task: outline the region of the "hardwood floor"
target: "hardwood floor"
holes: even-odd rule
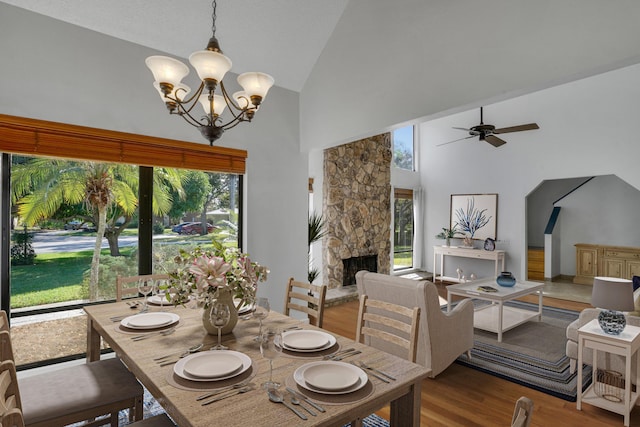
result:
[[[510,426],[515,401],[521,396],[527,396],[535,402],[531,426],[576,426],[585,427],[623,424],[623,416],[585,404],[581,412],[577,410],[575,402],[568,402],[549,395],[454,363],[446,370],[435,378],[424,380],[422,388],[421,422],[423,426]],[[324,328],[347,337],[354,338],[355,334],[358,305],[357,300],[340,305],[326,308],[324,316]],[[543,304],[578,311],[590,306],[586,304],[545,297]],[[640,409],[635,409],[631,416],[631,426],[640,426]],[[376,413],[388,420],[388,407]],[[437,285],[442,296],[446,297],[445,285]],[[537,297],[523,297],[524,301],[537,302]]]

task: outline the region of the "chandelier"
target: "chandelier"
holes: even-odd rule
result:
[[[159,93],[170,114],[177,114],[190,124],[198,128],[203,136],[211,145],[220,138],[225,130],[233,128],[241,122],[250,122],[264,99],[274,80],[270,75],[259,72],[249,72],[238,75],[237,80],[243,90],[229,95],[222,80],[225,74],[231,69],[232,61],[222,53],[218,41],[215,36],[216,26],[216,0],[212,1],[212,35],[205,50],[195,52],[190,55],[189,61],[196,71],[201,81],[199,88],[191,96],[189,87],[180,81],[189,74],[189,68],[178,60],[163,56],[149,56],[145,62],[155,78],[154,86]],[[205,115],[199,118],[197,111],[191,111],[199,102],[204,110]],[[222,114],[226,108],[231,116],[223,119]],[[220,94],[214,93],[219,86]]]

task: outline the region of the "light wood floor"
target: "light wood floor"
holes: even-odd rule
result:
[[[623,425],[623,416],[584,404],[582,411],[577,411],[575,402],[568,402],[534,390],[454,363],[446,370],[434,379],[425,379],[422,388],[421,422],[423,426],[510,426],[515,401],[521,396],[526,396],[534,400],[533,420],[531,426],[576,426],[585,427],[611,425]],[[326,308],[323,327],[341,335],[354,338],[355,334],[358,304],[354,301],[340,305]],[[579,311],[589,306],[586,304],[544,297],[544,304]],[[631,416],[631,426],[640,426],[640,409],[635,409]],[[377,414],[388,419],[388,408],[384,408]],[[441,296],[446,297],[444,285],[438,285]],[[533,302],[537,302],[537,297],[529,297],[522,300]]]

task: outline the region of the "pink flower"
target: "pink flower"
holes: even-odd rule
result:
[[[231,268],[231,265],[225,262],[223,258],[212,256],[203,255],[195,259],[193,265],[188,269],[196,278],[196,285],[199,293],[210,287],[216,288],[222,286],[227,286],[226,272]]]

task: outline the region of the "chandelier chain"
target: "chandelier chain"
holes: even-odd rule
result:
[[[215,37],[216,27],[216,9],[217,5],[216,0],[213,0],[212,3],[212,24],[211,28],[212,32],[212,36]]]

